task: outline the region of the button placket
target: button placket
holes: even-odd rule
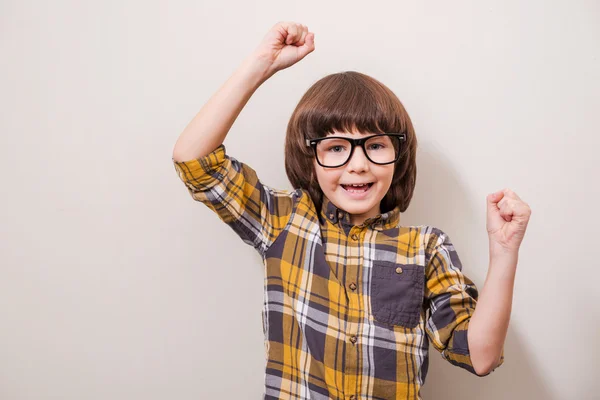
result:
[[[362,228],[355,226],[348,227],[348,222],[343,221],[342,224],[347,231],[346,243],[347,249],[346,253],[351,261],[347,262],[345,276],[352,278],[345,282],[349,304],[348,313],[349,311],[348,319],[349,323],[346,327],[347,338],[346,355],[346,372],[348,376],[344,386],[344,392],[353,397],[344,397],[344,398],[358,399],[355,393],[357,385],[355,377],[358,370],[359,354],[360,345],[358,342],[358,336],[361,331],[361,318],[360,293],[356,293],[357,285],[356,281],[361,275],[363,260],[362,248],[360,243]],[[344,218],[347,219],[347,214],[344,214]]]

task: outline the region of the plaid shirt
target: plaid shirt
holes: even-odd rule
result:
[[[223,144],[203,158],[182,162],[173,161],[176,171],[194,199],[207,205],[248,244],[253,246],[262,256],[265,270],[264,301],[262,316],[266,353],[266,366],[264,399],[420,399],[420,389],[427,376],[429,341],[447,361],[476,375],[469,354],[467,332],[479,293],[473,282],[463,274],[460,260],[447,234],[430,226],[399,226],[399,208],[369,219],[359,226],[350,225],[350,214],[338,208],[325,197],[322,209],[318,213],[308,193],[300,188],[294,191],[276,190],[261,183],[252,168],[227,155]]]

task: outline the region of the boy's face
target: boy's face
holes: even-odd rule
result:
[[[325,196],[335,205],[351,214],[351,224],[360,225],[368,218],[376,216],[381,213],[380,208],[380,202],[388,191],[392,182],[394,171],[394,163],[383,165],[374,164],[367,159],[361,146],[356,146],[350,160],[342,166],[334,168],[326,168],[321,166],[314,159],[314,166],[318,182]],[[349,133],[336,132],[332,135],[353,138],[359,138],[373,134]],[[345,185],[371,183],[373,184],[366,190],[350,189]]]

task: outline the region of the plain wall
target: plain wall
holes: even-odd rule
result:
[[[342,1],[262,2],[206,1],[19,2],[4,0],[0,5],[0,131],[0,163],[3,187],[0,203],[0,400],[47,399],[258,399],[262,396],[265,360],[261,315],[263,300],[263,269],[260,256],[202,204],[194,202],[176,174],[171,159],[174,143],[185,126],[278,20],[302,22],[315,32],[316,50],[295,66],[280,72],[259,88],[235,123],[225,142],[229,154],[254,167],[263,183],[281,189],[291,188],[284,171],[283,145],[287,122],[300,97],[315,81],[328,74],[348,70],[364,72],[385,83],[400,98],[411,117],[419,140],[417,188],[409,210],[400,217],[403,225],[431,224],[449,233],[464,264],[464,271],[482,289],[488,266],[485,195],[508,186],[532,207],[532,217],[520,251],[511,322],[505,349],[505,364],[483,379],[449,364],[431,347],[431,366],[423,392],[424,399],[598,399],[600,342],[598,227],[599,223],[600,5],[597,1]]]

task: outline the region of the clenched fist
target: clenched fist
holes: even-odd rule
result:
[[[315,49],[314,38],[314,33],[310,32],[306,26],[298,23],[290,22],[279,22],[272,27],[267,33],[257,48],[253,51],[253,57],[256,57],[265,67],[268,76],[272,75],[278,71],[289,67],[301,60]]]
[[[487,195],[487,229],[490,242],[490,254],[510,253],[516,254],[521,244],[530,218],[531,212],[530,206],[509,188]]]

